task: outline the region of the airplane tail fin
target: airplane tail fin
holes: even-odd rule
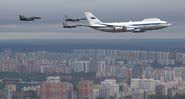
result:
[[[21,15],[19,15],[19,17],[21,20],[26,18],[24,17],[26,16]]]
[[[92,26],[102,23],[99,19],[94,16],[91,12],[85,12],[85,16],[87,17],[87,21],[88,20],[90,25]]]

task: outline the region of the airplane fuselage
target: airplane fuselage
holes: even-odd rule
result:
[[[159,21],[152,21],[142,20],[144,21],[140,21],[132,22],[133,21],[127,22],[121,22],[109,23],[97,24],[93,26],[90,26],[91,28],[102,31],[107,32],[144,32],[148,30],[156,30],[165,28],[171,25],[165,21],[157,20]],[[116,27],[113,27],[114,26]]]

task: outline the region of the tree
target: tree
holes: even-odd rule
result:
[[[0,83],[0,89],[4,89],[5,87],[5,86],[1,81]]]

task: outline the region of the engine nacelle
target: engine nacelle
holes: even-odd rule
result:
[[[125,32],[127,31],[126,27],[114,27],[114,30],[118,31]]]
[[[115,30],[122,30],[124,28],[122,27],[114,27]]]
[[[127,28],[127,31],[134,32],[135,33],[144,32],[144,30],[137,28]]]
[[[69,24],[66,22],[63,23],[63,28],[75,28],[79,25],[72,24]]]
[[[130,31],[134,31],[136,29],[134,28],[128,28],[125,30]]]
[[[139,33],[146,32],[144,30],[140,29],[134,29],[133,33],[134,32],[135,33]]]

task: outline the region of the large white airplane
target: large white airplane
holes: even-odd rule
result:
[[[168,23],[168,22],[160,20],[161,19],[155,18],[151,18],[145,19],[141,21],[137,21],[133,22],[132,21],[128,22],[121,22],[117,23],[119,22],[111,23],[104,23],[102,22],[97,18],[90,12],[85,12],[86,17],[89,22],[89,26],[87,26],[97,30],[108,32],[135,32],[133,33],[138,32],[144,32],[148,30],[156,30],[165,28],[171,25],[171,24]]]
[[[109,32],[134,32],[132,33],[144,32],[148,30],[156,30],[165,28],[171,25],[171,24],[168,23],[168,22],[160,20],[161,19],[155,18],[151,18],[145,19],[141,21],[137,21],[133,22],[132,21],[128,22],[120,22],[108,23],[104,23],[102,22],[90,12],[85,12],[85,16],[86,16],[89,23],[89,25],[66,25],[68,24],[64,22],[63,24],[64,28],[74,28],[79,26],[83,26],[92,28],[100,31]]]

